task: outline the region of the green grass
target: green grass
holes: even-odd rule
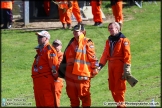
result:
[[[124,7],[123,11],[125,18],[131,17],[132,19],[125,21],[123,27],[122,32],[125,36],[129,38],[131,42],[132,66],[131,70],[134,77],[136,77],[139,81],[136,86],[132,88],[127,82],[127,89],[126,93],[125,98],[127,102],[149,102],[153,99],[161,105],[161,77],[160,68],[161,64],[160,47],[161,42],[160,33],[160,1],[157,5],[153,3],[151,4],[144,2],[143,4],[143,8],[141,9],[136,6],[128,7]],[[36,53],[33,47],[37,46],[37,39],[34,32],[30,31],[32,32],[22,30],[2,30],[1,33],[1,98],[6,98],[12,100],[17,99],[25,99],[25,103],[32,102],[32,106],[35,106],[33,91],[33,87],[31,75],[31,67]],[[92,79],[91,84],[91,88],[92,106],[103,106],[103,102],[113,102],[113,99],[109,90],[108,91],[108,86],[107,77],[108,79],[107,64],[96,77]],[[96,48],[97,57],[100,58],[104,48],[105,42],[109,35],[107,28],[107,24],[105,24],[100,28],[94,27],[90,25],[85,26],[87,33],[87,37],[91,38],[94,43]],[[50,42],[57,38],[63,42],[63,51],[71,38],[73,37],[71,30],[50,30],[51,38]],[[61,99],[61,106],[70,106],[70,102],[65,89],[66,86],[64,82]],[[102,8],[104,8],[103,12],[109,14],[113,13],[106,7],[107,1]]]

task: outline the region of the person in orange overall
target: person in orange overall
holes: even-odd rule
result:
[[[125,97],[126,85],[126,81],[124,78],[126,73],[126,71],[123,71],[127,69],[128,70],[127,72],[130,73],[129,71],[130,69],[131,59],[130,46],[130,42],[120,31],[120,26],[117,22],[113,22],[108,25],[108,30],[110,33],[110,35],[106,41],[105,47],[101,57],[100,59],[99,68],[97,69],[101,70],[101,69],[107,62],[108,60],[108,73],[109,79],[108,77],[109,88],[111,92],[113,98],[117,105],[117,107],[125,107]]]
[[[12,26],[13,15],[12,11],[14,0],[5,0],[1,1],[1,7],[3,14],[3,21],[4,23],[2,27],[0,28],[5,29],[10,29]]]
[[[73,29],[73,34],[74,36],[70,41],[65,50],[62,61],[59,68],[59,76],[63,78],[65,78],[66,86],[66,90],[67,94],[70,99],[71,105],[72,108],[75,107],[79,107],[80,105],[80,100],[82,103],[82,107],[90,107],[91,105],[91,101],[90,84],[91,78],[95,76],[98,72],[97,68],[98,64],[98,60],[95,53],[95,49],[94,44],[91,39],[85,37],[85,35],[81,32],[85,30],[84,29],[83,25],[75,25]]]
[[[117,21],[122,28],[123,20],[123,15],[122,11],[123,5],[123,0],[111,0],[111,4],[113,15],[115,19],[115,21],[116,23]]]
[[[59,18],[61,22],[63,27],[61,28],[64,29],[66,28],[66,24],[67,24],[67,28],[69,29],[73,28],[71,26],[72,20],[71,22],[72,8],[72,2],[68,0],[56,0],[56,2],[58,5],[59,14]]]
[[[100,8],[101,10],[101,0],[91,0],[90,4],[92,8],[93,19],[94,23],[95,21],[94,26],[102,26],[103,19],[102,18],[102,14]]]
[[[58,71],[57,73],[58,67],[58,57],[57,52],[52,46],[49,42],[50,36],[50,34],[46,31],[36,32],[39,46],[35,47],[37,53],[35,57],[35,59],[32,66],[32,75],[31,75],[33,80],[33,84],[34,94],[36,105],[38,107],[55,107],[56,100],[55,95],[55,91],[54,80],[57,80],[58,76]]]
[[[44,0],[44,9],[47,16],[51,15],[50,14],[50,0]]]
[[[72,3],[72,12],[74,15],[78,23],[78,24],[82,24],[82,20],[80,12],[80,7],[79,9],[78,1],[77,0],[73,0]]]
[[[58,107],[56,108],[60,107],[60,102],[61,94],[63,86],[63,79],[59,77],[58,76],[57,80],[54,81],[55,91],[56,102],[55,107]],[[61,52],[62,46],[62,42],[60,40],[56,39],[57,40],[54,40],[52,45],[54,45],[52,46],[56,49],[58,56],[58,60],[59,64],[60,64],[63,58],[63,53]]]

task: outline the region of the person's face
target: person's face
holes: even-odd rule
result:
[[[38,43],[40,45],[46,44],[45,43],[47,39],[47,38],[43,36],[37,35]]]
[[[60,52],[62,48],[62,45],[61,45],[57,43],[53,43],[52,46],[57,50],[55,51]]]
[[[83,33],[80,31],[73,31],[73,34],[76,40],[80,39],[79,38],[79,36]]]
[[[119,31],[117,27],[113,24],[112,24],[108,26],[108,30],[111,36],[112,35],[113,36],[119,33]]]

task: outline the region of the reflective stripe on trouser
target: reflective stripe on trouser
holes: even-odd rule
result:
[[[91,98],[90,94],[91,96],[90,89],[90,79],[86,80],[78,80],[78,76],[76,75],[71,75],[71,77],[66,77],[66,90],[67,94],[70,99],[71,105],[71,107],[76,107],[80,106],[80,100],[82,101],[82,105],[83,107],[90,106],[91,106]]]
[[[54,77],[53,79],[52,75],[48,75],[40,77],[34,79],[33,81],[34,85],[34,93],[36,105],[38,107],[54,107],[55,100],[54,91],[55,87],[54,89]]]
[[[125,101],[124,96],[124,94],[126,90],[126,80],[122,80],[123,66],[124,64],[122,60],[111,60],[113,61],[109,61],[108,65],[109,75],[109,80],[108,78],[109,86],[110,91],[111,89],[112,95],[113,97],[115,102],[123,102]]]

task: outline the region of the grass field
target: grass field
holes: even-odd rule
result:
[[[123,27],[122,32],[125,36],[129,38],[131,42],[132,66],[131,70],[134,77],[136,77],[139,81],[136,86],[132,88],[127,82],[127,89],[125,98],[127,102],[144,102],[149,103],[152,99],[159,104],[157,105],[161,107],[161,67],[160,69],[161,64],[160,51],[161,51],[160,24],[160,11],[161,3],[157,1],[157,4],[152,3],[144,2],[141,9],[136,6],[126,7],[123,9],[124,17],[131,17],[131,20],[125,21]],[[36,53],[33,47],[37,46],[37,39],[34,31],[16,30],[1,30],[1,100],[7,99],[7,106],[20,106],[22,103],[25,106],[35,106],[35,103],[33,93],[33,87],[31,75],[31,67]],[[92,107],[96,106],[100,107],[104,107],[104,103],[109,102],[113,102],[113,99],[109,90],[108,89],[108,85],[107,78],[108,80],[107,64],[96,77],[92,79],[91,83],[91,87]],[[89,25],[85,26],[87,33],[87,37],[91,38],[95,45],[96,49],[97,57],[100,58],[104,48],[105,42],[109,35],[107,28],[107,24],[105,24],[100,28]],[[73,37],[71,30],[50,30],[51,38],[50,42],[57,38],[63,41],[63,52],[69,40]],[[65,83],[62,91],[61,102],[61,106],[70,106],[70,102],[65,89],[66,86]],[[105,1],[103,7],[104,13],[108,14],[112,14],[110,8],[104,8],[108,5]],[[151,106],[146,104],[143,106],[149,107]],[[105,107],[109,107],[106,104]]]

